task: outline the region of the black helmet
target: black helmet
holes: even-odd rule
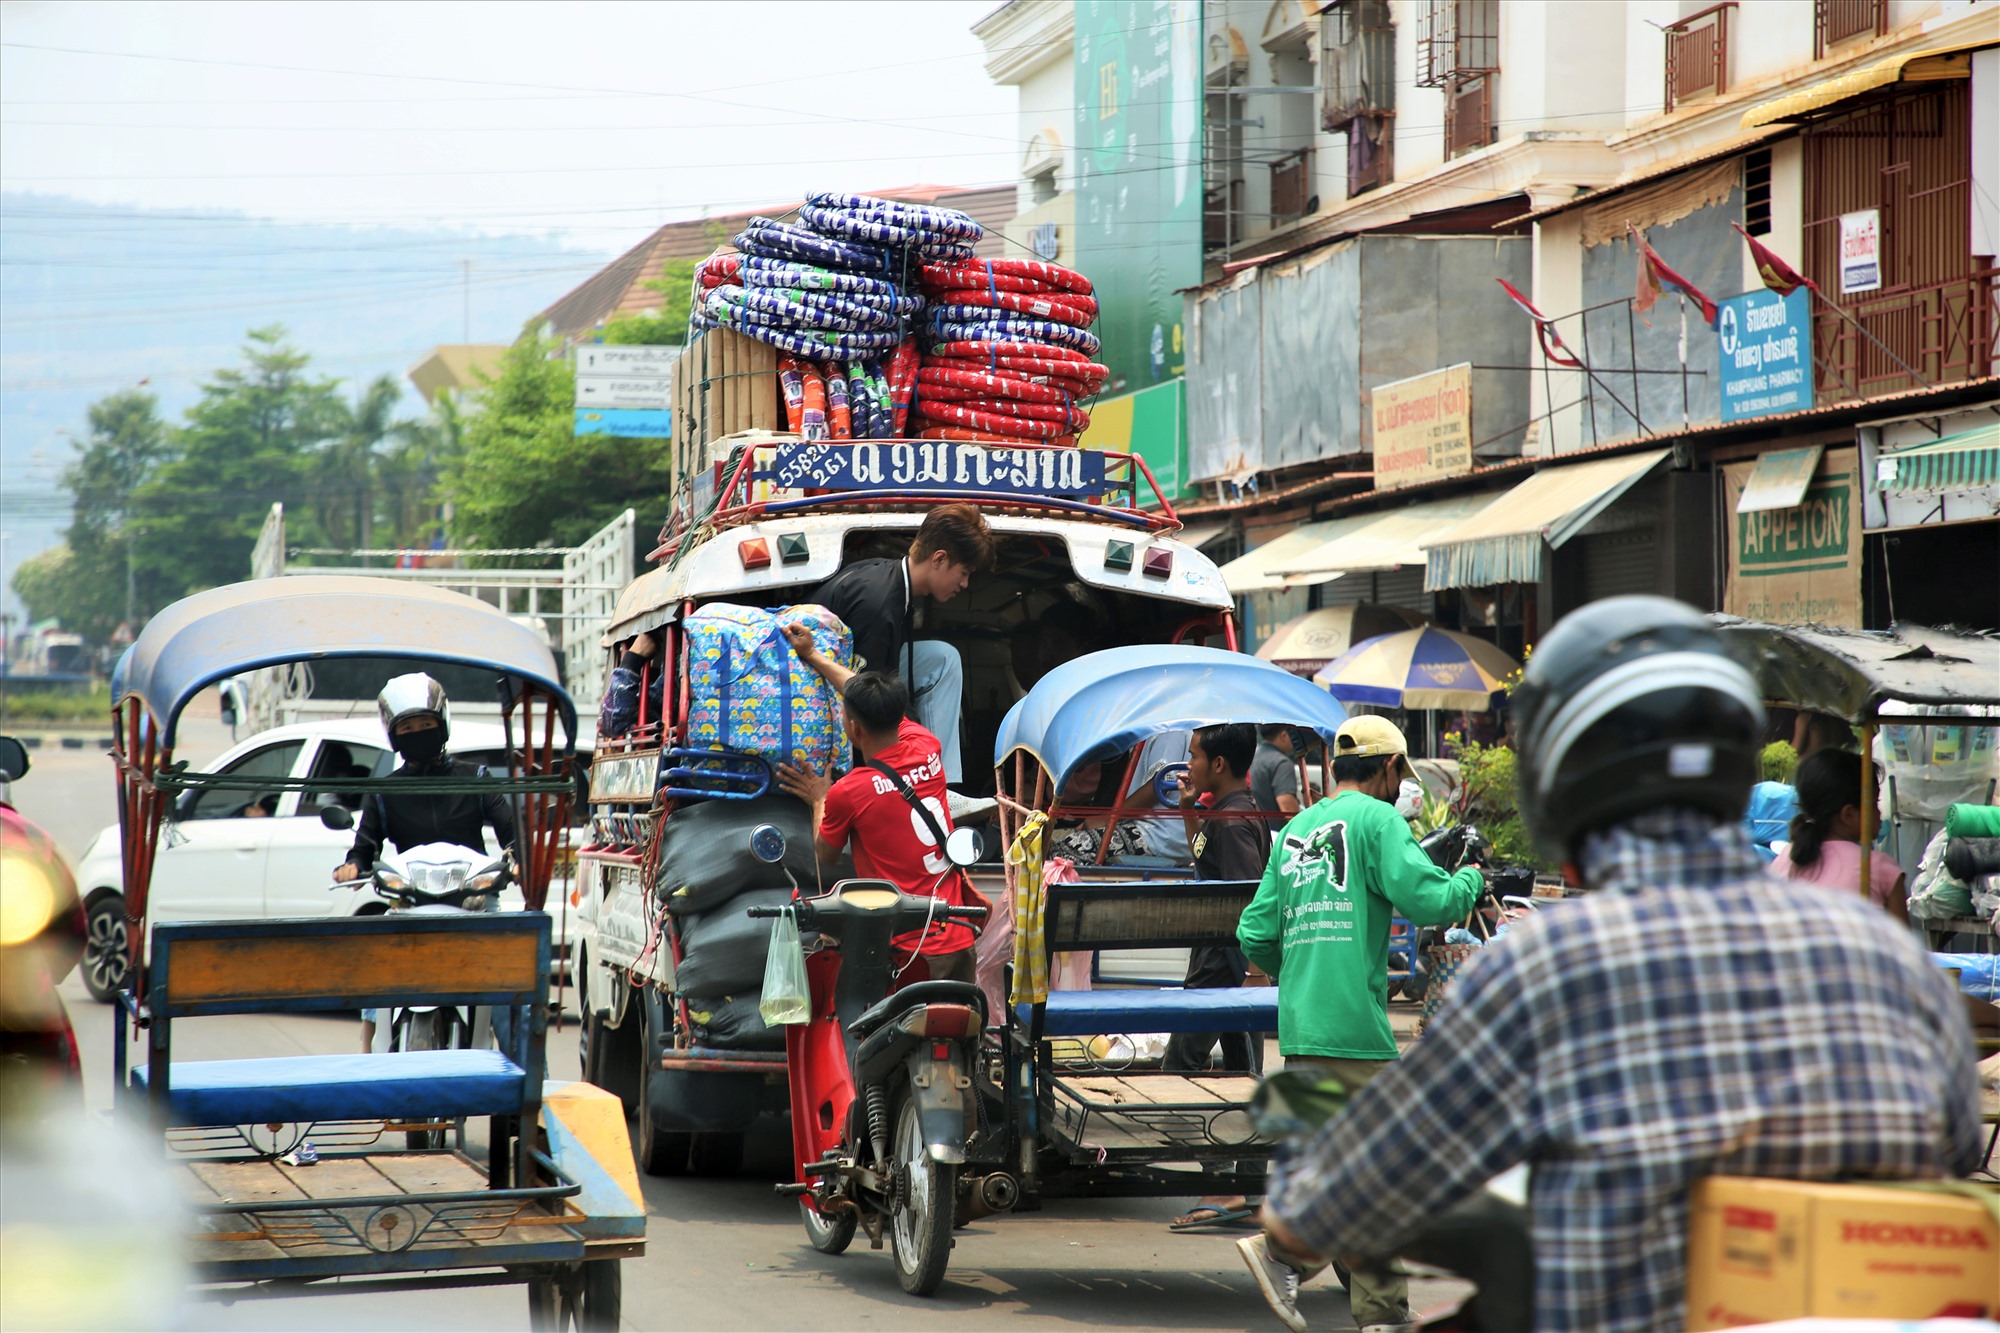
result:
[[[1570,861],[1584,834],[1642,812],[1669,807],[1703,810],[1722,820],[1740,819],[1758,777],[1764,714],[1758,686],[1705,616],[1683,603],[1657,596],[1622,596],[1595,602],[1564,618],[1537,647],[1512,701],[1516,709],[1520,812],[1542,856]]]

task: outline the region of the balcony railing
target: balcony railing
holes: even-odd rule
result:
[[[1910,371],[1931,385],[1964,381],[1995,374],[1996,322],[1996,288],[2000,288],[2000,269],[1986,268],[1946,282],[1845,299],[1841,306],[1853,322],[1816,302],[1813,317],[1814,359],[1818,368],[1816,395],[1820,401],[1866,398],[1924,386]]]
[[[1888,0],[1814,0],[1815,59],[1823,58],[1833,45],[1865,34],[1878,37],[1886,34],[1888,21]]]
[[[1726,91],[1728,74],[1728,27],[1735,0],[1728,0],[1664,28],[1666,47],[1664,108],[1667,112],[1699,96],[1717,94]]]

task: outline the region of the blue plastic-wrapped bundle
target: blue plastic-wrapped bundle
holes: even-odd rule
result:
[[[947,305],[933,308],[929,315],[931,335],[938,342],[961,341],[1036,343],[1067,348],[1093,357],[1101,350],[1101,339],[1086,330],[1058,322],[1006,315],[983,307]]]

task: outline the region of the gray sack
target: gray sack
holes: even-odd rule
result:
[[[695,803],[676,810],[668,819],[660,837],[660,895],[677,917],[710,911],[747,890],[771,888],[786,883],[785,871],[789,869],[807,896],[815,896],[820,879],[830,886],[837,878],[852,876],[851,861],[844,856],[841,862],[816,873],[811,809],[796,798],[777,793],[748,801],[714,800]],[[785,835],[788,848],[781,866],[764,865],[749,853],[750,831],[765,823],[776,825]]]
[[[792,890],[787,888],[750,890],[709,911],[676,919],[683,953],[676,970],[676,990],[693,997],[716,997],[758,993],[764,975],[774,919],[748,917],[750,907],[781,907],[791,901]]]
[[[717,1049],[759,1051],[783,1050],[785,1043],[784,1028],[766,1026],[759,1011],[760,994],[752,993],[714,999],[689,999],[688,1006],[696,1044]]]

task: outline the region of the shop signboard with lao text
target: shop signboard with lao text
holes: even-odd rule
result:
[[[1813,406],[1809,293],[1802,287],[1785,297],[1764,288],[1719,302],[1717,326],[1721,392],[1721,420],[1729,422],[1808,409]]]
[[[1725,512],[1730,520],[1730,547],[1723,608],[1727,613],[1776,624],[1814,624],[1858,628],[1861,620],[1862,528],[1860,475],[1857,449],[1827,450],[1800,503],[1795,507],[1737,512],[1738,502],[1755,469],[1753,461],[1724,467]]]
[[[794,441],[774,445],[756,476],[779,490],[914,492],[978,495],[1029,495],[1081,499],[1126,489],[1127,483],[1107,476],[1107,456],[1094,450],[1069,448],[1004,447],[956,441],[844,442]]]
[[[1383,490],[1470,473],[1473,465],[1471,427],[1471,363],[1463,363],[1376,387],[1371,394],[1375,490]]]

